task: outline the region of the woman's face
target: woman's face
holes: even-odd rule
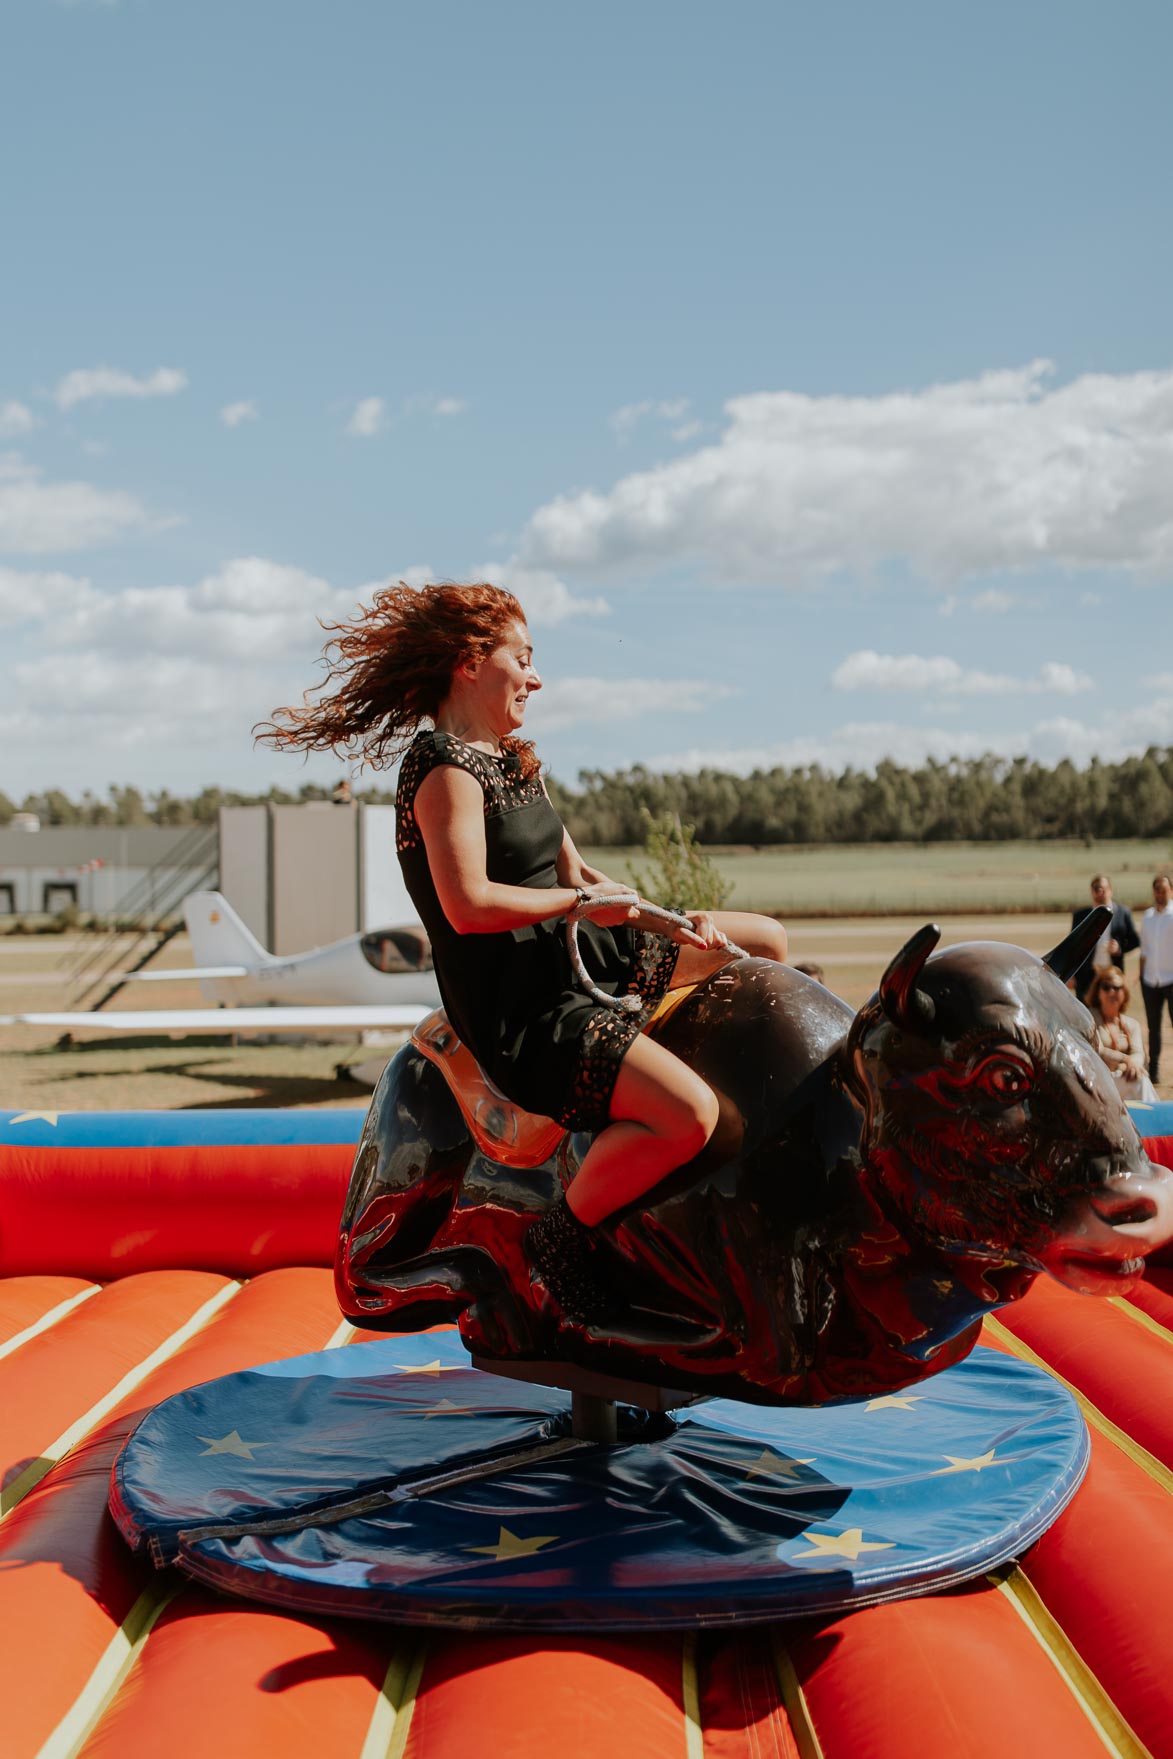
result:
[[[513,623],[502,643],[481,661],[474,673],[475,691],[479,701],[499,735],[513,733],[522,727],[529,695],[541,688],[541,679],[534,668],[532,642],[524,624]]]
[[[1123,1002],[1124,981],[1108,979],[1100,984],[1097,995],[1100,1011],[1105,1018],[1114,1018],[1119,1012]]]

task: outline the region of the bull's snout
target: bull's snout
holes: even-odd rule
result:
[[[1143,1189],[1130,1177],[1110,1181],[1105,1187],[1091,1191],[1088,1196],[1091,1206],[1100,1219],[1119,1231],[1138,1234],[1147,1233],[1149,1226],[1159,1218],[1162,1206],[1151,1193]]]
[[[1173,1171],[1141,1159],[1135,1167],[1108,1175],[1086,1192],[1071,1223],[1044,1256],[1046,1267],[1057,1280],[1088,1293],[1120,1292],[1143,1274],[1145,1257],[1173,1240]]]

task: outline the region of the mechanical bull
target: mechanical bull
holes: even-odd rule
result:
[[[703,1153],[600,1228],[600,1250],[619,1311],[605,1329],[574,1324],[530,1269],[523,1241],[529,1225],[573,1176],[589,1140],[549,1128],[528,1151],[488,1148],[474,1109],[443,1064],[452,1036],[442,1019],[391,1063],[372,1101],[343,1216],[336,1272],[341,1307],[359,1325],[408,1331],[456,1318],[465,1343],[481,1357],[566,1361],[615,1377],[769,1405],[816,1403],[894,1391],[954,1364],[973,1348],[983,1316],[1023,1295],[1041,1271],[1084,1293],[1120,1293],[1142,1274],[1144,1255],[1173,1236],[1173,1175],[1151,1164],[1092,1038],[1091,1017],[1064,984],[1103,927],[1095,912],[1044,961],[1003,943],[972,943],[937,952],[938,928],[922,928],[889,965],[877,993],[857,1016],[825,989],[787,966],[742,958],[664,1008],[649,1031],[702,1075],[720,1097],[721,1121]],[[490,1091],[482,1100],[502,1136],[511,1107]]]

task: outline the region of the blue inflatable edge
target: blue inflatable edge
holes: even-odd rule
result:
[[[72,1148],[281,1145],[357,1143],[367,1114],[367,1107],[299,1110],[244,1108],[209,1111],[64,1112],[0,1111],[0,1146],[54,1146]],[[1161,1102],[1151,1105],[1133,1105],[1128,1108],[1141,1137],[1173,1136],[1173,1103]]]
[[[111,1148],[146,1149],[157,1147],[328,1145],[357,1143],[366,1115],[366,1107],[321,1109],[230,1109],[211,1111],[62,1112],[0,1111],[0,1145],[70,1148]]]

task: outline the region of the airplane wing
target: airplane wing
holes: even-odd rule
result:
[[[22,1025],[111,1032],[210,1034],[255,1033],[294,1030],[405,1028],[415,1026],[433,1010],[426,1005],[391,1005],[298,1007],[210,1008],[183,1010],[137,1010],[28,1013],[0,1015],[0,1026]]]
[[[218,966],[197,968],[182,968],[153,971],[148,970],[113,973],[112,977],[123,983],[136,982],[172,982],[245,977],[249,975],[249,968],[241,965]]]

